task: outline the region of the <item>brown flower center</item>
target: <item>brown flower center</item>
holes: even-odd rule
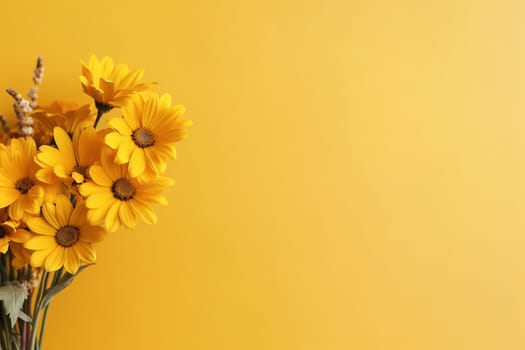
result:
[[[15,188],[23,194],[25,194],[32,188],[34,184],[31,178],[29,177],[25,177],[20,179],[15,183]]]
[[[0,238],[3,238],[9,234],[9,230],[5,227],[6,226],[0,225]]]
[[[135,194],[136,190],[132,182],[129,180],[125,178],[120,178],[114,182],[112,186],[112,190],[114,197],[120,200],[125,201],[132,199]]]
[[[149,129],[141,127],[133,131],[132,138],[136,145],[141,148],[146,148],[154,145],[155,143],[155,136],[153,132]]]
[[[78,227],[67,225],[69,226],[64,226],[59,229],[56,234],[55,239],[58,244],[64,247],[70,247],[76,243],[79,239],[80,230]]]

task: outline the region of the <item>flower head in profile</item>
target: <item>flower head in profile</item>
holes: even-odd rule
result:
[[[30,258],[33,251],[25,248],[23,243],[19,243],[11,240],[10,245],[10,249],[13,254],[13,259],[11,263],[15,269],[20,269],[30,263]],[[31,234],[27,231],[26,231],[30,238]]]
[[[0,253],[5,254],[15,241],[17,243],[22,243],[26,241],[30,236],[28,232],[18,227],[18,223],[12,220],[9,220],[8,210],[5,208],[0,209]]]
[[[87,64],[82,61],[82,74],[80,78],[83,90],[88,95],[94,99],[99,109],[102,108],[110,109],[113,107],[119,107],[134,93],[151,89],[154,84],[146,84],[140,82],[143,76],[143,70],[137,70],[130,72],[128,66],[123,64],[115,65],[112,59],[108,57],[104,57],[99,61],[95,55],[92,55]]]
[[[83,202],[79,202],[75,208],[66,195],[57,195],[55,204],[47,202],[42,208],[43,217],[31,217],[27,219],[27,226],[36,235],[24,242],[24,247],[33,251],[30,260],[32,266],[40,267],[44,266],[47,271],[55,271],[63,267],[69,274],[75,274],[82,264],[94,263],[96,259],[95,243],[104,239],[106,235],[105,230],[99,226],[94,226],[87,223],[86,218],[86,209]]]
[[[185,109],[182,105],[172,106],[170,95],[166,94],[159,97],[155,92],[147,95],[137,94],[132,97],[130,103],[122,107],[122,118],[112,118],[108,123],[114,130],[106,135],[105,141],[108,146],[116,150],[115,162],[119,164],[128,164],[129,175],[134,177],[144,174],[154,177],[163,173],[166,168],[166,160],[174,159],[176,154],[175,143],[187,137],[187,126],[191,125],[191,121],[182,119]]]
[[[165,187],[174,184],[170,178],[160,177],[146,183],[141,181],[137,178],[130,176],[127,166],[113,163],[114,155],[108,150],[102,153],[101,165],[94,165],[89,170],[91,181],[79,186],[79,192],[86,198],[85,202],[88,209],[88,221],[93,224],[104,223],[107,231],[114,232],[121,226],[132,229],[136,224],[139,216],[146,222],[152,224],[157,223],[157,217],[150,207],[153,204],[167,205],[167,201],[161,193]]]
[[[36,179],[35,174],[39,168],[33,159],[37,152],[35,141],[31,138],[22,138],[12,139],[8,147],[0,147],[0,208],[4,208],[9,206],[8,213],[12,220],[21,220],[25,214],[39,214],[44,198],[45,192],[44,186]]]
[[[78,129],[73,136],[73,141],[63,128],[55,127],[53,133],[56,147],[45,145],[40,147],[40,151],[36,156],[35,160],[42,168],[36,174],[37,179],[45,183],[50,184],[65,183],[69,185],[82,183],[88,174],[87,170],[90,166],[99,161],[103,142],[102,136],[97,133],[93,127],[87,127],[82,129]]]
[[[65,130],[68,134],[72,135],[79,129],[94,124],[96,115],[94,111],[91,110],[89,105],[78,106],[76,103],[67,103],[60,101],[55,101],[50,105],[45,107],[41,107],[33,111],[32,116],[38,122],[36,132],[52,134],[54,127],[60,127]]]

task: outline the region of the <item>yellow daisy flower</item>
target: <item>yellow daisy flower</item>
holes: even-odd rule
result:
[[[101,150],[104,144],[102,136],[98,134],[92,126],[82,129],[78,129],[74,135],[72,140],[63,128],[57,127],[54,128],[54,138],[57,148],[45,145],[40,147],[40,151],[36,156],[35,160],[42,168],[36,174],[36,178],[44,183],[51,184],[60,183],[66,180],[67,184],[79,184],[84,182],[84,178],[88,175],[87,170],[91,165],[99,161]]]
[[[108,57],[104,57],[99,61],[95,55],[92,55],[87,64],[82,61],[82,76],[80,76],[83,91],[94,99],[97,105],[97,109],[105,109],[104,113],[113,107],[120,107],[130,96],[136,92],[148,90],[152,88],[154,84],[148,84],[140,83],[144,73],[143,69],[130,72],[128,66],[123,64],[115,65],[112,59]]]
[[[12,220],[9,220],[9,217],[7,208],[2,208],[0,211],[0,253],[5,254],[13,242],[24,243],[31,235],[26,231],[18,228],[18,223]]]
[[[91,110],[89,105],[78,106],[76,103],[67,103],[60,101],[56,101],[49,106],[45,107],[41,107],[32,112],[32,116],[39,124],[37,127],[37,132],[52,134],[54,127],[58,126],[64,129],[68,134],[73,135],[77,129],[85,127],[90,125],[94,125],[96,115],[94,111]]]
[[[9,206],[9,216],[14,220],[21,220],[26,213],[31,214],[39,214],[41,206],[44,200],[45,190],[35,177],[36,172],[39,168],[33,159],[37,152],[35,141],[31,138],[19,138],[17,139],[12,139],[8,147],[0,147],[0,208],[4,208]]]
[[[37,267],[44,266],[47,271],[55,271],[63,267],[71,274],[75,274],[81,265],[94,263],[96,259],[96,253],[93,244],[105,238],[106,233],[102,227],[88,224],[86,220],[86,209],[82,201],[74,208],[69,199],[64,195],[57,195],[56,200],[56,205],[51,203],[45,203],[42,209],[43,217],[32,217],[27,219],[28,228],[37,235],[24,243],[24,247],[33,250],[30,260],[31,265]]]
[[[187,137],[186,127],[191,125],[191,121],[182,119],[185,109],[182,105],[172,106],[170,95],[165,94],[160,97],[156,93],[147,95],[137,94],[132,97],[130,103],[122,107],[122,118],[112,118],[108,123],[114,130],[106,135],[105,141],[108,146],[116,150],[115,162],[119,164],[129,163],[128,167],[130,176],[134,177],[144,174],[154,177],[163,173],[166,168],[166,160],[176,158],[175,143]]]
[[[13,221],[7,221],[0,224],[0,253],[6,253],[10,246],[11,242],[24,243],[30,236],[28,232],[24,230],[17,228],[18,224]]]
[[[89,210],[87,215],[89,223],[96,224],[104,222],[107,231],[114,232],[122,225],[128,228],[132,228],[136,225],[138,216],[146,222],[152,224],[157,223],[157,217],[150,207],[151,204],[167,205],[167,200],[160,194],[165,187],[173,184],[173,180],[163,177],[159,177],[148,183],[141,182],[138,178],[131,177],[126,166],[114,164],[112,152],[106,151],[102,153],[101,164],[92,166],[89,171],[92,182],[87,182],[79,186],[79,191],[86,199],[86,206]]]

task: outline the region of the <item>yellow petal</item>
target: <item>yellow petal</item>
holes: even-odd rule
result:
[[[69,222],[71,225],[79,227],[85,225],[87,221],[86,216],[87,218],[87,209],[85,205],[85,201],[81,201],[83,202],[77,202],[76,206],[73,210],[71,214]]]
[[[42,209],[42,213],[46,221],[57,230],[64,225],[60,223],[59,223],[56,217],[56,207],[53,203],[47,202],[43,204]]]
[[[115,131],[107,134],[104,139],[105,140],[105,144],[107,145],[113,149],[117,149],[122,142],[129,138],[130,137],[126,137]]]
[[[58,246],[52,251],[51,251],[45,261],[45,269],[48,271],[55,271],[61,268],[64,264],[64,254],[65,256],[64,248],[60,246]]]
[[[132,134],[132,130],[130,126],[128,125],[124,119],[120,117],[115,117],[117,118],[112,118],[108,123],[110,126],[114,128],[117,132],[111,133],[112,134],[130,135]],[[109,136],[106,136],[106,143],[108,142],[107,137]]]
[[[124,202],[120,205],[119,214],[120,220],[121,222],[125,227],[130,229],[135,227],[137,223],[137,218],[136,214],[132,209],[132,208],[129,203],[130,202]]]
[[[15,202],[13,202],[9,208],[8,213],[9,211],[9,216],[14,220],[21,220],[23,216],[25,211],[24,202],[24,196],[20,196]]]
[[[89,263],[94,263],[96,260],[96,251],[94,247],[90,244],[86,244],[81,242],[79,242],[72,247],[82,262]]]
[[[108,187],[103,187],[96,184],[92,182],[86,182],[88,183],[84,183],[78,187],[79,192],[82,196],[87,197],[96,193],[108,191]]]
[[[71,176],[75,182],[75,183],[80,184],[84,182],[84,176],[81,174],[75,171],[73,171]]]
[[[56,247],[52,247],[52,248],[33,252],[30,258],[30,264],[33,266],[38,267],[43,266],[45,261],[48,256]]]
[[[117,200],[112,205],[107,212],[107,214],[105,220],[105,227],[108,232],[115,232],[120,226],[120,221],[118,217],[119,208],[121,203],[121,202]]]
[[[39,181],[49,184],[52,184],[58,182],[59,180],[55,173],[54,172],[51,168],[44,168],[39,170],[38,170],[35,176]]]
[[[54,139],[57,146],[60,151],[62,158],[65,163],[61,165],[66,169],[66,172],[70,172],[71,170],[76,164],[75,158],[72,141],[66,131],[59,127],[55,127],[53,131],[54,135]]]
[[[19,191],[13,188],[0,188],[0,208],[4,208],[12,204],[21,194]]]
[[[61,227],[68,225],[69,223],[70,216],[73,209],[72,203],[70,202],[69,198],[64,195],[57,195],[56,200],[56,217],[57,221]]]
[[[55,237],[51,236],[37,236],[28,240],[24,243],[24,247],[25,247],[32,250],[44,250],[52,248],[57,246],[56,242]]]
[[[64,264],[65,270],[71,274],[73,274],[77,273],[80,266],[80,259],[78,255],[76,253],[74,249],[69,248],[65,248],[64,251]]]
[[[101,227],[99,226],[85,225],[81,227],[80,228],[80,235],[79,239],[82,241],[91,243],[95,243],[99,242],[103,240],[107,237],[107,232]]]
[[[115,158],[115,162],[118,164],[124,164],[130,162],[131,155],[134,150],[139,148],[135,145],[135,144],[131,139],[127,139],[121,143],[117,151]]]
[[[145,158],[144,154],[144,150],[139,148],[136,148],[133,152],[131,156],[130,161],[128,166],[128,170],[131,177],[136,177],[144,173],[146,166]]]
[[[97,165],[95,165],[90,168],[89,173],[92,180],[97,184],[101,186],[105,186],[109,187],[112,185],[113,181],[108,176],[102,167]]]
[[[106,207],[112,203],[116,200],[113,195],[110,191],[103,191],[105,192],[101,192],[95,193],[91,195],[86,199],[85,203],[87,208],[94,209],[104,207]]]
[[[5,254],[9,248],[9,243],[6,239],[5,241],[0,242],[0,253]]]
[[[87,222],[88,222],[92,225],[97,225],[103,222],[106,216],[107,211],[110,207],[110,205],[99,208],[93,209],[89,209],[87,213]]]
[[[155,224],[159,221],[155,213],[144,203],[140,201],[136,200],[133,200],[129,202],[135,209],[137,213],[141,216],[144,221],[149,224]]]
[[[54,228],[48,223],[43,219],[40,217],[29,217],[26,222],[31,231],[42,235],[54,236],[56,233],[56,229]]]
[[[25,199],[24,207],[25,205],[25,211],[32,214],[39,214],[41,205],[42,205],[45,193],[44,188],[40,185],[34,185],[28,192],[25,196],[21,196]]]
[[[31,235],[27,230],[23,229],[16,229],[15,233],[11,236],[10,237],[13,242],[22,243],[26,242],[30,237],[31,239]]]

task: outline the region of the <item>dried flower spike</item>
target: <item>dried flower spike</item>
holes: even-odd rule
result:
[[[25,99],[18,93],[12,88],[7,89],[7,93],[12,96],[15,101],[13,105],[14,110],[16,115],[18,119],[18,124],[20,131],[23,136],[33,136],[33,118],[29,115],[33,110],[29,101]]]
[[[38,105],[37,101],[39,96],[38,93],[38,85],[41,84],[44,76],[44,71],[43,60],[41,56],[38,56],[36,66],[32,80],[34,84],[34,85],[27,94],[31,101],[30,102],[31,107],[34,108]]]

